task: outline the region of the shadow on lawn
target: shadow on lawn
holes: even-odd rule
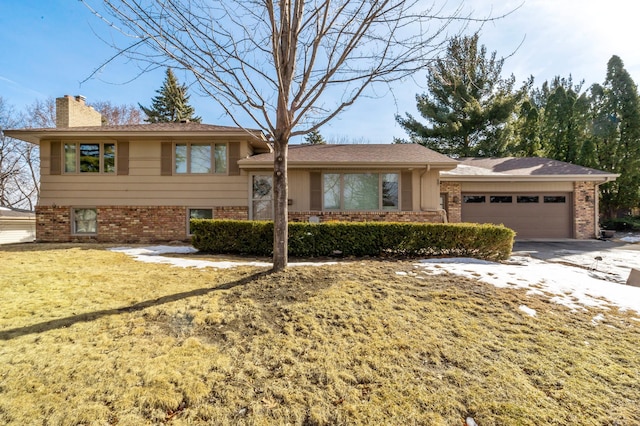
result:
[[[215,291],[226,290],[236,287],[248,284],[255,280],[273,273],[269,270],[250,275],[244,278],[215,287],[209,288],[203,288],[185,292],[178,293],[140,302],[130,306],[104,310],[76,315],[64,318],[52,320],[28,326],[21,327],[0,331],[0,340],[9,340],[26,335],[45,332],[51,330],[69,327],[77,323],[93,321],[108,316],[121,314],[139,311],[147,308],[185,299],[192,297],[205,295]]]

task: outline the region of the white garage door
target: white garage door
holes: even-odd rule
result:
[[[503,224],[517,232],[516,238],[573,238],[572,204],[571,193],[463,193],[462,208],[462,222]]]

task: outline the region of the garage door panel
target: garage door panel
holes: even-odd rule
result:
[[[571,193],[539,193],[535,194],[485,193],[463,193],[462,220],[466,222],[502,224],[515,230],[518,238],[569,238],[573,237]],[[510,201],[512,202],[496,202],[496,201]]]

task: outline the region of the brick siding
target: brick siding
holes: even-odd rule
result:
[[[145,243],[162,241],[187,240],[187,228],[186,207],[157,207],[97,206],[97,233],[84,235],[72,234],[71,215],[73,207],[62,207],[38,206],[36,210],[36,240],[42,242],[90,242]]]
[[[576,239],[589,239],[597,237],[599,227],[595,215],[596,200],[599,195],[594,182],[574,182],[574,189],[573,206],[575,214],[574,219],[574,230]]]
[[[448,222],[454,223],[458,223],[462,221],[461,214],[462,199],[461,190],[461,184],[453,182],[440,182],[440,194],[446,194],[445,201],[446,204],[445,209],[447,212],[447,216]]]

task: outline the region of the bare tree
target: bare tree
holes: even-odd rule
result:
[[[141,124],[143,121],[143,113],[138,106],[122,104],[124,105],[114,105],[109,101],[97,101],[89,104],[91,106],[102,115],[102,120],[104,124],[111,125],[118,125]]]
[[[287,266],[287,156],[289,139],[317,129],[349,107],[373,85],[390,83],[408,77],[422,68],[443,49],[447,35],[444,31],[456,21],[463,23],[454,32],[473,19],[462,15],[461,6],[450,11],[435,4],[424,6],[425,2],[418,0],[197,0],[103,0],[101,9],[90,5],[98,0],[81,0],[94,14],[127,36],[128,44],[117,46],[119,53],[148,67],[169,66],[192,73],[200,89],[218,103],[237,124],[250,120],[270,137],[274,150],[274,270],[281,270]]]
[[[141,124],[143,121],[143,115],[141,110],[134,105],[115,105],[108,101],[96,101],[88,104],[102,115],[103,124],[113,125]],[[51,128],[56,127],[56,101],[52,96],[44,100],[37,100],[26,108],[26,127],[31,128]]]
[[[39,156],[37,146],[4,136],[2,129],[15,128],[22,126],[22,117],[0,97],[0,205],[5,206],[33,210],[39,197]]]

